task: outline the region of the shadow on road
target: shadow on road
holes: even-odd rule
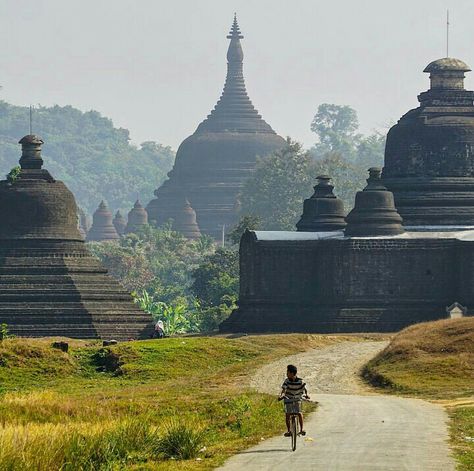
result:
[[[247,454],[265,453],[278,452],[291,452],[291,450],[286,448],[284,449],[275,449],[255,450],[250,450],[239,452],[238,455]]]

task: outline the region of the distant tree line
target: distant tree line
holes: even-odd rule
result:
[[[62,180],[74,194],[79,205],[91,215],[102,199],[106,200],[111,208],[130,209],[138,195],[145,203],[153,197],[153,192],[162,182],[173,165],[174,153],[171,148],[152,141],[145,141],[138,147],[131,144],[128,130],[114,127],[112,121],[96,111],[83,112],[70,106],[39,107],[33,111],[33,132],[44,139],[43,154],[45,165],[58,180]],[[27,107],[15,106],[0,100],[0,172],[4,176],[17,164],[21,152],[18,143],[19,139],[29,132],[29,111]]]

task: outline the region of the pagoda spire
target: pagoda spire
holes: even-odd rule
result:
[[[227,39],[242,39],[245,37],[240,33],[240,28],[237,21],[237,15],[238,14],[234,13],[234,18],[232,26],[228,36],[227,35]]]
[[[231,40],[227,52],[227,75],[222,95],[209,116],[198,127],[197,132],[206,132],[210,131],[215,132],[225,131],[236,132],[254,132],[275,133],[272,129],[262,118],[258,112],[254,107],[247,93],[245,83],[243,72],[243,60],[244,56],[240,39],[244,37],[241,33],[236,14],[234,14],[234,19],[231,28],[226,38]]]

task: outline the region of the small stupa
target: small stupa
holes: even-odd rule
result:
[[[147,213],[145,209],[142,205],[138,199],[128,214],[128,220],[124,233],[134,233],[144,225],[148,224],[148,217]]]
[[[345,231],[345,236],[356,236],[360,237],[377,236],[384,236],[402,234],[404,230],[402,223],[402,219],[395,207],[393,193],[389,191],[383,184],[381,178],[382,169],[375,167],[369,168],[369,177],[367,180],[367,185],[363,191],[357,192],[355,199],[355,205],[353,209],[346,218],[347,224]]]
[[[172,229],[181,233],[188,239],[197,239],[201,237],[201,233],[198,225],[196,219],[196,214],[194,210],[191,206],[188,200],[184,198],[181,210],[176,212],[176,218],[173,222]]]
[[[74,197],[63,183],[54,179],[48,171],[42,168],[41,146],[44,142],[36,135],[27,135],[19,142],[22,146],[21,171],[18,177],[0,181],[0,292],[0,323],[6,323],[11,334],[28,337],[61,336],[75,338],[96,338],[122,340],[149,337],[152,318],[137,307],[130,295],[107,272],[97,259],[90,254],[78,229],[77,218],[78,211]]]
[[[318,183],[314,188],[314,194],[308,199],[304,200],[303,214],[296,225],[297,231],[304,232],[331,231],[344,229],[346,225],[343,202],[333,194],[334,186],[330,184],[331,178],[325,174],[317,177]]]
[[[112,222],[112,214],[106,203],[102,200],[98,207],[98,209],[94,212],[92,225],[87,235],[87,241],[114,241],[119,239],[120,237],[115,228]]]
[[[87,234],[90,228],[89,220],[88,217],[82,208],[78,207],[78,218],[79,230],[82,236],[85,238],[87,237]]]
[[[127,222],[124,217],[121,213],[119,209],[115,215],[114,219],[113,220],[113,224],[116,230],[119,235],[123,235],[124,234],[127,223]]]

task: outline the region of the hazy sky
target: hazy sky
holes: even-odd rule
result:
[[[445,56],[445,14],[449,7],[451,21],[450,56],[458,57],[474,67],[474,0],[296,0],[38,0],[0,0],[1,98],[14,104],[72,105],[84,111],[94,109],[113,119],[115,125],[129,128],[133,141],[155,140],[176,148],[211,110],[221,93],[226,71],[227,34],[236,10],[243,35],[244,69],[248,92],[257,109],[280,135],[291,136],[309,146],[315,141],[309,127],[318,105],[325,102],[350,105],[358,111],[362,130],[380,129],[417,104],[416,94],[428,88],[428,76],[421,71],[430,61]],[[474,90],[474,77],[467,76],[467,87]]]

